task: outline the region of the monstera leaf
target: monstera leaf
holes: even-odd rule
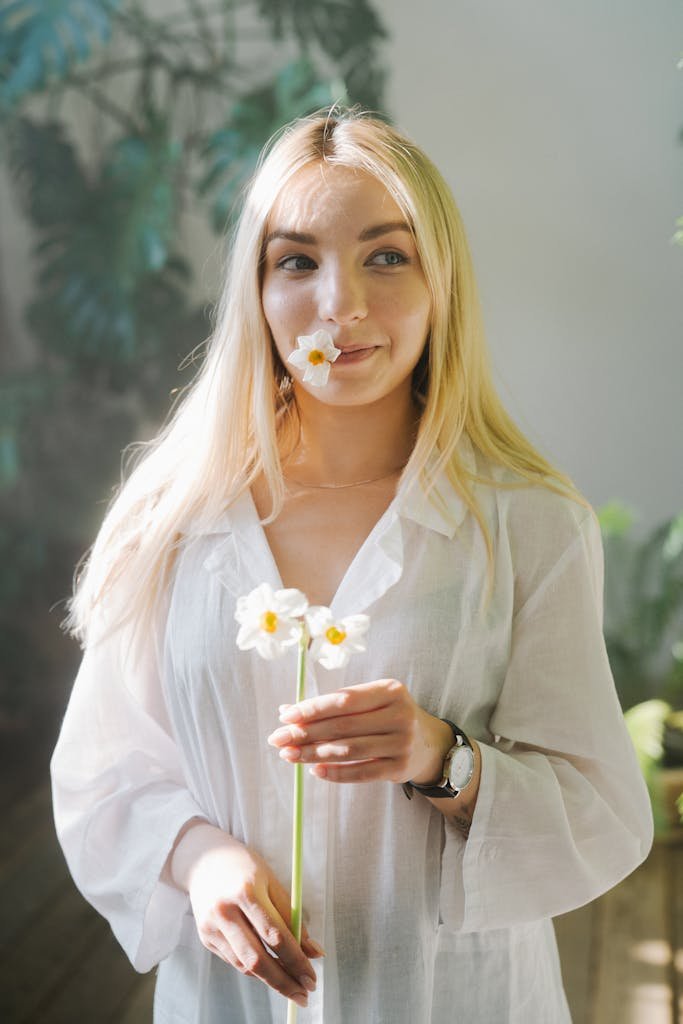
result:
[[[63,78],[74,64],[87,60],[92,53],[93,45],[107,41],[111,31],[111,15],[120,5],[121,0],[12,0],[0,10],[0,99],[7,104],[14,103],[27,93],[45,86],[50,80]]]
[[[274,38],[281,39],[290,28],[305,48],[314,42],[337,61],[359,46],[365,46],[373,40],[383,38],[386,34],[377,15],[366,0],[317,0],[313,3],[308,0],[259,0],[258,11],[270,24]]]
[[[6,133],[8,161],[21,202],[36,228],[46,228],[62,223],[72,223],[78,216],[89,188],[84,172],[81,167],[75,149],[65,136],[65,126],[59,122],[36,123],[25,116],[9,122]]]
[[[122,138],[109,150],[99,180],[89,185],[73,153],[68,158],[62,150],[67,144],[57,137],[56,144],[65,164],[72,162],[74,181],[59,181],[52,176],[52,189],[65,188],[67,214],[58,219],[43,216],[41,237],[35,251],[39,266],[39,296],[28,309],[31,324],[50,349],[110,362],[131,360],[139,344],[137,293],[152,275],[164,273],[167,288],[173,290],[176,277],[186,269],[180,261],[171,259],[171,245],[174,237],[176,203],[173,177],[179,149],[161,136],[147,138]],[[50,164],[42,163],[26,169],[24,188],[30,193],[37,192]],[[81,190],[77,202],[73,196],[74,186]]]
[[[198,186],[201,196],[217,188],[212,207],[213,224],[218,232],[222,231],[233,210],[237,193],[253,170],[259,153],[265,141],[284,124],[298,116],[312,112],[344,96],[333,96],[333,86],[319,78],[308,60],[300,60],[284,67],[272,82],[245,95],[235,104],[230,121],[226,127],[212,134],[207,141],[204,153],[209,165]]]
[[[622,703],[628,707],[646,697],[663,694],[673,699],[683,683],[683,658],[681,654],[683,635],[683,513],[666,521],[642,538],[632,535],[633,513],[615,501],[599,512],[605,554],[604,629],[609,659]]]

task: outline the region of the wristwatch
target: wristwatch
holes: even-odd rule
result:
[[[473,777],[475,765],[473,749],[466,735],[452,722],[446,719],[441,719],[451,727],[456,742],[448,751],[445,757],[442,770],[442,777],[439,783],[431,785],[423,785],[412,782],[403,783],[403,789],[406,796],[411,800],[413,789],[429,797],[441,798],[456,797],[467,787]]]

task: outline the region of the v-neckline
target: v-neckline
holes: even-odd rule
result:
[[[387,507],[374,524],[351,559],[328,606],[340,616],[360,612],[379,596],[400,577],[403,563],[398,506],[400,498],[397,491]],[[268,579],[257,582],[270,582],[274,589],[285,589],[281,574],[257,509],[251,490],[247,488],[246,495],[249,525],[258,541],[260,556],[252,566],[257,573],[260,567],[268,568]],[[394,567],[394,571],[381,573],[381,567],[377,566],[379,573],[372,574],[374,585],[360,592],[346,611],[343,606],[348,597],[346,593],[358,572],[358,564],[368,557],[367,552],[373,545],[381,563],[389,561]],[[388,536],[391,542],[385,545],[383,542]],[[368,558],[368,569],[373,565]]]

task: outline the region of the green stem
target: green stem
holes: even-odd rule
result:
[[[304,785],[303,764],[299,762],[294,765],[294,790],[293,813],[292,848],[291,915],[291,929],[297,941],[301,943],[302,925],[303,810]],[[297,683],[296,699],[297,703],[305,698],[306,655],[309,637],[306,625],[302,624],[298,648]],[[297,1017],[297,1004],[289,999],[288,1008],[287,1024],[295,1024]]]

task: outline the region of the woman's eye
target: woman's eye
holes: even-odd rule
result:
[[[309,257],[302,255],[297,255],[284,258],[277,263],[278,268],[290,271],[304,271],[312,269],[315,267],[314,261]]]
[[[383,251],[373,255],[370,260],[373,264],[383,266],[398,266],[407,262],[407,258],[399,252],[393,251]]]

